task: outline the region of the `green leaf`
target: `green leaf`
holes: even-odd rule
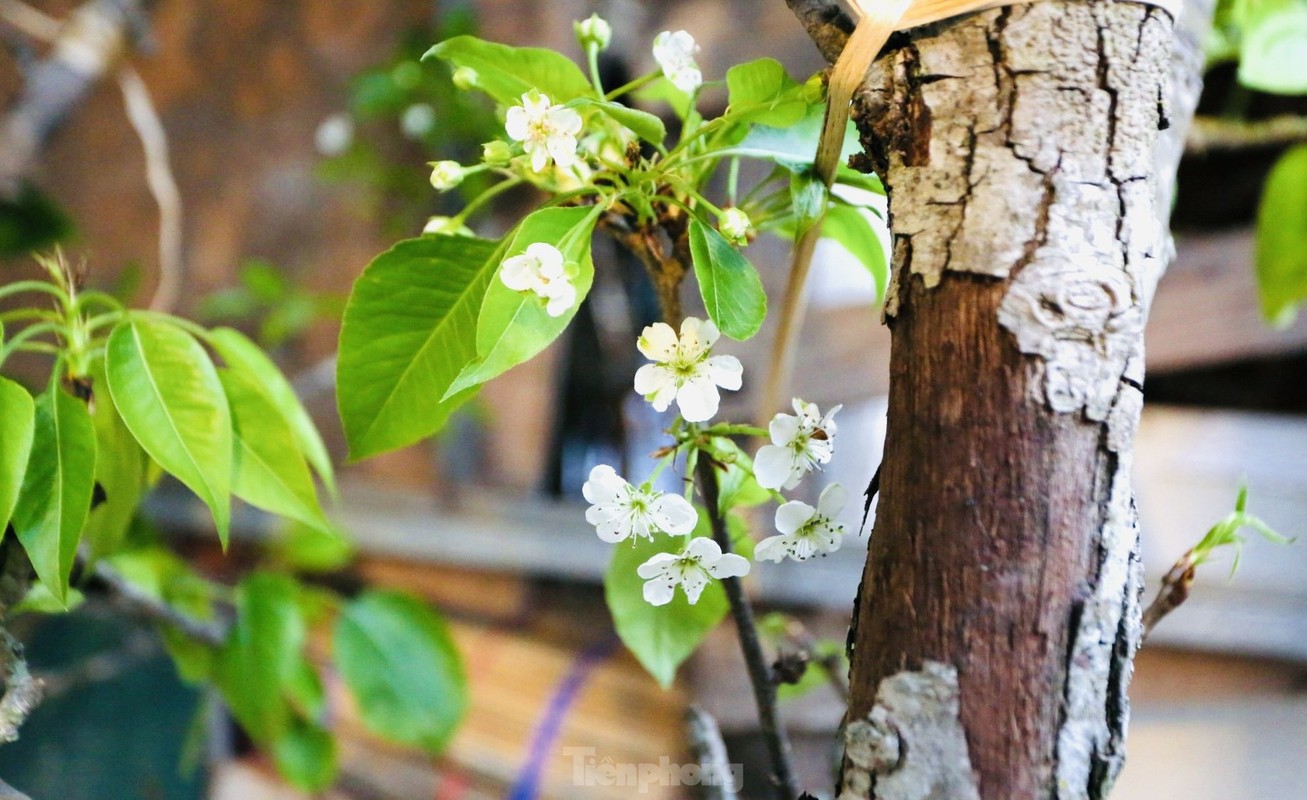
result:
[[[791,176],[790,186],[791,194],[791,203],[799,233],[804,232],[819,219],[827,207],[830,194],[823,182],[810,170],[795,171]]]
[[[763,58],[731,67],[726,74],[729,104],[725,115],[738,121],[750,121],[765,125],[783,128],[794,124],[804,117],[809,105],[803,95],[802,86],[790,78],[783,65],[775,59]]]
[[[1255,266],[1263,315],[1275,327],[1288,327],[1296,317],[1296,306],[1307,298],[1307,145],[1299,145],[1286,153],[1274,166],[1264,187],[1257,221]]]
[[[137,318],[118,324],[110,335],[106,351],[107,379],[112,399],[123,421],[147,454],[166,471],[174,475],[210,507],[224,549],[228,541],[233,447],[229,409],[217,373],[203,348],[188,333],[169,323]]]
[[[216,681],[235,717],[256,742],[266,744],[275,741],[287,731],[291,723],[290,709],[283,692],[284,685],[295,679],[306,635],[305,627],[296,600],[297,585],[289,576],[270,573],[254,573],[243,580],[237,590],[236,620],[218,658]]]
[[[218,373],[229,404],[232,419],[234,447],[232,491],[238,497],[259,508],[329,531],[331,527],[320,506],[308,467],[296,444],[293,430],[273,402],[262,390],[259,384],[239,373],[224,368]]]
[[[201,577],[184,561],[163,547],[156,546],[116,553],[104,559],[105,563],[141,592],[166,603],[178,611],[198,620],[205,621],[214,619],[213,587]],[[209,680],[213,673],[217,653],[211,645],[194,639],[169,625],[159,625],[160,632],[166,647],[182,680],[195,684]]]
[[[97,390],[91,413],[96,440],[96,459],[95,480],[104,492],[104,501],[91,510],[83,534],[93,560],[113,552],[121,546],[141,500],[147,489],[146,471],[147,459],[136,439],[127,428],[111,399],[104,373],[104,361],[97,358],[92,371],[92,384]]]
[[[496,278],[491,280],[478,318],[476,341],[478,360],[465,368],[445,393],[444,399],[483,383],[532,358],[557,338],[570,322],[593,283],[594,269],[591,253],[591,235],[598,216],[596,206],[540,209],[523,219],[501,257],[490,266],[495,277],[503,260],[521,253],[531,244],[541,242],[558,247],[569,265],[575,265],[576,274],[571,278],[576,290],[576,300],[570,309],[556,318],[547,313],[544,300],[529,291],[514,291]]]
[[[667,136],[665,126],[660,117],[616,102],[585,97],[574,100],[569,104],[579,108],[593,108],[628,129],[642,139],[656,145],[661,145]]]
[[[458,654],[443,620],[425,604],[409,595],[388,591],[368,591],[349,603],[338,618],[333,639],[334,660],[343,679],[355,699],[363,724],[374,734],[397,743],[414,746],[433,753],[443,749],[466,710],[468,701],[466,680]]]
[[[71,611],[81,605],[85,599],[84,593],[75,588],[70,587],[65,601],[55,597],[47,586],[41,582],[31,585],[24,597],[6,611],[8,615],[15,615],[25,613],[57,614]]]
[[[503,105],[518,105],[522,95],[535,88],[555,103],[562,103],[577,97],[593,95],[593,88],[585,75],[575,63],[555,51],[541,48],[519,48],[485,41],[472,36],[458,36],[436,44],[422,58],[438,57],[456,67],[469,68],[475,75],[474,85]]]
[[[1278,94],[1296,95],[1307,93],[1307,24],[1307,3],[1302,0],[1261,0],[1246,4],[1246,13],[1240,51],[1239,80],[1243,85],[1260,91]]]
[[[691,605],[680,587],[671,603],[654,607],[643,598],[643,580],[637,575],[637,567],[659,552],[680,552],[689,541],[688,537],[657,536],[653,540],[641,539],[633,546],[624,542],[616,546],[605,577],[605,596],[618,635],[649,673],[664,687],[670,686],[679,665],[695,651],[699,645],[727,614],[729,605],[720,582],[714,581],[705,588],[696,604]],[[701,509],[699,525],[691,536],[708,535],[707,517]]]
[[[772,161],[792,171],[800,171],[812,167],[824,120],[824,105],[809,106],[808,112],[795,124],[785,127],[754,125],[742,141],[724,154],[742,155]],[[855,126],[849,121],[839,163],[846,161],[848,156],[859,151],[860,145]]]
[[[295,719],[287,730],[273,742],[272,753],[278,773],[300,790],[308,792],[319,792],[330,786],[337,773],[337,755],[335,742],[329,732],[316,723]]]
[[[737,340],[745,340],[757,333],[766,315],[767,299],[761,280],[755,268],[721,233],[696,218],[692,218],[689,227],[689,237],[694,270],[708,314],[723,333]]]
[[[69,580],[81,532],[90,508],[95,474],[95,434],[86,404],[53,386],[35,402],[35,422],[31,454],[12,518],[12,524],[40,580],[60,603],[66,603]]]
[[[304,408],[289,381],[260,347],[239,331],[229,328],[219,328],[209,332],[208,341],[231,370],[240,372],[257,383],[292,428],[296,444],[333,495],[336,490],[331,458],[321,437],[309,414]]]
[[[35,423],[35,408],[32,398],[22,386],[0,376],[0,431],[4,431],[0,438],[0,538],[2,538],[17,501],[30,455]]]
[[[347,307],[341,331],[337,373],[339,410],[352,458],[356,459],[404,446],[437,432],[457,403],[439,403],[461,370],[476,358],[477,317],[496,265],[489,260],[497,250],[495,242],[459,236],[428,235],[399,243],[373,260],[357,281]]]
[[[301,657],[285,684],[286,695],[298,711],[310,720],[321,720],[326,712],[326,704],[325,689],[318,671],[308,659]]]
[[[878,297],[883,297],[888,280],[888,266],[882,245],[870,221],[860,209],[836,202],[827,212],[822,224],[822,236],[836,241],[867,268],[874,281]]]
[[[279,562],[296,572],[322,573],[336,571],[346,566],[353,559],[354,547],[350,540],[335,529],[325,531],[306,524],[292,522],[283,529],[271,548]]]

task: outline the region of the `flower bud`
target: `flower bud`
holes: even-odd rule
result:
[[[611,41],[612,33],[611,26],[603,19],[596,14],[592,14],[588,19],[574,22],[574,32],[583,50],[588,50],[589,46],[594,46],[599,52],[607,49]]]
[[[434,216],[429,218],[423,229],[423,234],[439,234],[473,236],[473,232],[456,219],[445,216]]]
[[[464,66],[456,69],[452,75],[452,81],[456,87],[462,90],[467,90],[476,88],[479,76],[475,70],[469,67]]]
[[[748,243],[748,235],[752,224],[747,214],[737,208],[729,208],[724,210],[719,219],[719,231],[735,245],[744,245]]]
[[[447,191],[459,185],[464,180],[464,171],[461,165],[455,161],[446,160],[432,163],[433,168],[430,178],[431,185],[439,191]]]
[[[487,143],[483,145],[483,160],[486,164],[494,166],[500,166],[508,164],[512,157],[512,147],[504,141],[496,140]]]

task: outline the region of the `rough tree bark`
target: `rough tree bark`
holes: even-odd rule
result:
[[[889,417],[878,512],[850,638],[852,667],[842,798],[998,800],[1105,798],[1122,764],[1128,681],[1140,636],[1138,535],[1130,485],[1132,442],[1142,402],[1142,331],[1148,305],[1170,253],[1155,168],[1175,169],[1157,133],[1167,126],[1173,24],[1167,12],[1138,3],[1050,1],[989,11],[910,31],[891,41],[854,103],[868,161],[888,186],[894,247],[892,282],[884,311],[893,336]]]

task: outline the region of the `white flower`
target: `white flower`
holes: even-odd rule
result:
[[[457,161],[445,160],[431,163],[432,171],[430,177],[430,184],[439,191],[445,191],[455,188],[464,180],[465,174],[463,168]]]
[[[677,584],[682,586],[690,604],[696,603],[705,587],[712,578],[740,577],[748,574],[751,565],[747,559],[735,554],[724,554],[718,544],[710,538],[700,537],[693,539],[681,554],[659,553],[638,567],[637,574],[646,581],[643,588],[644,600],[656,606],[665,605],[673,599]]]
[[[659,411],[666,411],[674,397],[684,419],[689,422],[703,422],[717,414],[720,398],[718,387],[736,391],[742,386],[742,365],[733,355],[711,356],[711,349],[720,334],[713,322],[687,317],[682,323],[679,338],[669,325],[659,322],[645,328],[637,344],[641,353],[656,363],[643,365],[635,375],[634,388]]]
[[[582,489],[585,499],[593,505],[586,512],[587,522],[596,526],[598,536],[605,542],[616,543],[631,537],[633,543],[640,538],[652,539],[655,532],[660,531],[673,535],[684,535],[690,533],[697,523],[697,513],[689,502],[679,495],[659,492],[643,487],[635,487],[619,476],[611,466],[599,465],[594,467]]]
[[[350,117],[344,114],[335,114],[324,119],[315,132],[315,146],[319,153],[325,156],[337,156],[343,154],[350,146],[353,140],[354,130],[354,124]]]
[[[719,230],[725,238],[738,245],[748,244],[748,235],[752,224],[746,213],[737,208],[727,208],[721,215],[718,221]]]
[[[817,509],[800,501],[787,501],[776,510],[775,525],[782,535],[767,538],[757,544],[754,554],[758,560],[783,561],[787,555],[798,561],[804,561],[815,555],[833,553],[839,549],[845,532],[844,525],[833,521],[847,501],[848,493],[842,485],[836,483],[827,487],[819,497]]]
[[[837,405],[823,417],[817,405],[794,398],[792,404],[798,416],[781,413],[775,415],[768,426],[772,444],[761,447],[755,457],[754,469],[758,484],[767,489],[793,489],[808,472],[818,465],[828,463],[832,456],[836,426],[833,417],[843,406]]]
[[[524,253],[504,260],[499,271],[502,282],[513,291],[530,291],[547,301],[546,310],[550,316],[560,316],[572,307],[576,300],[576,290],[566,272],[562,253],[555,247],[546,243],[533,243],[528,245]]]
[[[441,234],[470,236],[474,235],[472,231],[456,219],[446,216],[432,216],[427,221],[421,231],[425,234]]]
[[[607,49],[611,41],[612,33],[610,24],[595,13],[585,20],[574,22],[574,32],[582,48],[586,49],[593,44],[599,52]]]
[[[653,55],[666,78],[682,91],[688,94],[693,92],[702,84],[702,75],[693,56],[699,49],[692,36],[684,30],[674,32],[666,31],[662,32],[655,37],[653,45]]]
[[[551,158],[559,167],[567,167],[576,163],[577,133],[581,131],[582,123],[580,115],[572,109],[552,105],[548,97],[533,90],[522,96],[522,105],[507,109],[506,130],[511,139],[523,142],[524,149],[532,157],[532,169],[536,172],[542,172]]]

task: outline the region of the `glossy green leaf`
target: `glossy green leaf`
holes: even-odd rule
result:
[[[270,547],[279,563],[296,572],[318,573],[335,571],[343,568],[353,559],[354,547],[350,539],[335,529],[323,530],[303,523],[291,522],[284,527]]]
[[[591,98],[578,98],[570,104],[582,109],[593,108],[628,129],[642,139],[656,145],[661,145],[667,136],[665,126],[660,118],[655,115],[611,101],[602,101]]]
[[[0,538],[2,538],[17,501],[31,450],[35,421],[35,408],[32,398],[22,386],[0,376],[0,455]]]
[[[878,297],[883,297],[888,280],[888,265],[882,244],[872,224],[863,211],[854,207],[837,203],[828,210],[822,224],[822,236],[836,241],[865,266],[874,280]]]
[[[333,639],[334,660],[344,681],[354,697],[363,723],[373,733],[392,742],[414,746],[433,753],[442,750],[465,713],[468,701],[466,679],[458,653],[443,620],[425,604],[411,596],[391,591],[369,591],[347,604],[337,621]]]
[[[522,95],[535,88],[555,103],[562,103],[577,97],[593,95],[593,88],[585,75],[575,63],[555,51],[541,48],[520,48],[485,41],[472,36],[457,36],[435,45],[422,58],[436,57],[448,62],[454,67],[468,68],[475,76],[473,84],[505,106],[519,104]]]
[[[32,447],[20,493],[12,515],[12,525],[28,556],[38,577],[60,603],[66,603],[69,580],[81,532],[90,508],[95,476],[95,434],[86,404],[59,388],[53,387],[36,400]]]
[[[303,791],[310,792],[319,792],[330,786],[337,773],[337,759],[336,744],[329,732],[316,723],[295,719],[286,730],[273,742],[272,752],[277,771],[291,784]]]
[[[95,478],[104,494],[104,500],[91,510],[82,537],[89,547],[92,560],[116,551],[121,545],[147,487],[146,475],[147,457],[121,418],[111,398],[104,372],[104,360],[97,359],[91,377],[96,396],[91,406],[92,423],[95,431],[97,452]]]
[[[1263,316],[1275,326],[1286,327],[1296,319],[1297,305],[1307,299],[1307,145],[1299,145],[1289,151],[1276,163],[1265,184],[1257,220],[1255,265]]]
[[[292,428],[259,384],[239,373],[224,368],[218,372],[228,400],[232,418],[234,443],[232,491],[238,497],[259,508],[329,531],[331,527],[319,504],[315,487],[304,458],[297,446]]]
[[[439,403],[461,370],[476,358],[477,318],[495,267],[488,262],[497,249],[494,242],[459,236],[429,235],[399,243],[373,260],[356,283],[344,315],[340,339],[337,375],[339,409],[352,459],[408,445],[436,432],[448,416],[450,403]]]
[[[696,218],[691,218],[689,237],[694,270],[704,304],[710,317],[724,334],[737,340],[745,340],[757,333],[766,315],[767,299],[761,280],[755,268],[721,233]]]
[[[216,679],[226,701],[236,718],[255,741],[265,744],[276,740],[288,730],[291,723],[290,710],[283,689],[284,685],[295,678],[306,636],[305,626],[296,601],[296,584],[289,576],[270,573],[255,573],[244,579],[237,590],[236,619],[218,658]]]
[[[1256,90],[1270,93],[1293,95],[1307,94],[1307,3],[1302,0],[1261,0],[1245,4],[1238,76],[1241,83]]]
[[[663,606],[652,606],[643,597],[643,580],[637,574],[637,567],[659,552],[681,552],[689,538],[658,535],[652,540],[642,539],[633,546],[625,542],[616,545],[604,580],[606,601],[619,637],[651,675],[664,687],[670,686],[681,663],[692,654],[706,637],[728,613],[729,605],[720,582],[714,581],[705,588],[696,604],[691,605],[679,586],[673,601]],[[706,516],[701,510],[699,525],[692,535],[705,535],[709,533]]]
[[[798,123],[808,110],[808,104],[803,95],[802,86],[790,78],[783,65],[775,59],[763,58],[734,66],[727,71],[728,103],[727,116],[738,121],[747,121],[782,128]]]
[[[147,454],[165,470],[175,476],[210,507],[224,549],[228,538],[233,446],[229,410],[219,378],[205,350],[190,334],[166,322],[137,318],[118,324],[110,335],[106,351],[107,379],[112,399],[123,421]]]
[[[446,392],[445,398],[483,383],[532,358],[557,338],[569,324],[593,283],[594,267],[591,255],[591,235],[598,217],[595,206],[545,208],[532,213],[520,223],[504,253],[504,259],[520,254],[532,243],[543,242],[559,248],[566,262],[576,268],[571,280],[576,290],[576,301],[566,312],[556,317],[547,314],[545,301],[531,292],[510,290],[497,276],[501,258],[494,266],[496,278],[491,280],[478,318],[476,342],[478,360],[466,367]]]
[[[260,347],[239,331],[229,328],[218,328],[209,332],[208,341],[229,368],[256,382],[293,429],[295,443],[331,493],[335,494],[335,483],[330,455],[312,419],[301,403],[289,381]]]

